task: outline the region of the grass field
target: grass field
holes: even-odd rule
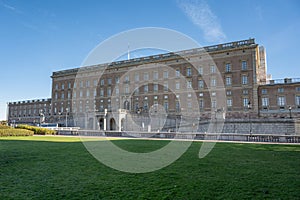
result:
[[[100,163],[89,154],[78,137],[63,137],[45,136],[43,137],[20,137],[0,138],[0,199],[267,199],[300,199],[300,146],[294,145],[233,144],[229,143],[218,143],[208,156],[202,159],[197,158],[201,143],[195,141],[186,153],[170,166],[154,172],[142,174],[132,174],[116,171]],[[123,148],[136,152],[155,149],[166,145],[169,141],[135,140],[115,140],[114,143]]]

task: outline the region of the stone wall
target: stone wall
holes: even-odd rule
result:
[[[300,121],[291,119],[255,119],[249,120],[241,119],[237,120],[237,119],[234,120],[231,119],[227,120],[223,123],[222,133],[226,133],[253,134],[264,134],[287,135],[293,135],[295,134],[300,135]],[[209,121],[205,121],[207,122],[200,122],[198,130],[200,132],[210,132],[209,129]],[[211,127],[216,127],[221,128],[217,126],[222,126],[222,122],[220,121],[211,121]],[[210,130],[214,130],[214,128],[210,128]]]

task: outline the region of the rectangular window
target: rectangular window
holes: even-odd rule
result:
[[[88,89],[86,92],[86,97],[89,97],[90,95],[90,91]]]
[[[211,105],[211,107],[215,109],[216,107],[217,109],[217,104],[216,100],[212,100]]]
[[[285,106],[285,97],[284,96],[280,96],[280,98],[279,96],[277,100],[278,106],[282,107]]]
[[[166,81],[164,84],[164,91],[168,91],[168,83]]]
[[[80,81],[80,86],[82,89],[83,85],[83,81]]]
[[[148,101],[144,101],[143,105],[144,109],[144,110],[148,110]]]
[[[61,85],[61,89],[62,89],[66,88],[63,86],[65,86],[64,83]]]
[[[204,88],[204,81],[202,80],[198,80],[198,89],[203,88]]]
[[[203,67],[198,67],[198,73],[199,75],[203,75]]]
[[[189,80],[187,82],[187,89],[191,89],[192,87],[192,82],[193,81]]]
[[[62,91],[61,98],[62,99],[64,99],[64,93]]]
[[[68,87],[70,90],[71,86],[71,83],[69,81],[68,83]]]
[[[80,91],[80,98],[84,97],[83,96],[83,93],[81,89]]]
[[[200,109],[203,109],[204,107],[204,100],[202,99],[199,100],[199,105]]]
[[[125,89],[125,92],[124,90],[125,94],[129,94],[129,86],[127,84],[124,89]]]
[[[153,86],[153,90],[154,92],[158,92],[158,84],[154,84]]]
[[[118,76],[117,78],[116,76],[115,80],[116,84],[119,84],[120,81]]]
[[[247,98],[243,98],[243,107],[248,108],[249,99]]]
[[[163,78],[166,79],[168,78],[168,71],[164,71],[163,74]]]
[[[124,81],[128,83],[129,81],[129,75],[126,75]]]
[[[232,91],[231,90],[227,90],[226,93],[227,96],[231,96],[232,95]]]
[[[112,80],[113,79],[109,78],[106,80],[108,81],[108,85],[112,85]]]
[[[269,105],[269,98],[265,97],[263,97],[262,100],[262,106],[264,107],[268,107]]]
[[[216,87],[216,80],[217,79],[213,78],[211,80],[211,87]]]
[[[191,68],[187,68],[186,75],[187,76],[192,76],[192,69]]]
[[[111,96],[111,88],[109,88],[111,87],[107,88],[107,96]]]
[[[101,88],[100,91],[100,96],[103,97],[104,95],[104,89]]]
[[[226,85],[229,86],[231,85],[231,77],[226,77]]]
[[[86,82],[86,87],[90,87],[90,81],[88,79]]]
[[[100,85],[103,86],[104,86],[104,79],[101,79],[100,81]]]
[[[148,85],[144,85],[144,93],[148,93]]]
[[[232,99],[227,99],[227,107],[232,107]]]
[[[216,68],[213,64],[211,67],[210,65],[210,72],[212,73],[216,73]]]
[[[226,63],[225,68],[225,72],[231,72],[231,64],[230,63]]]
[[[284,92],[284,88],[278,88],[278,93],[283,93]]]
[[[58,90],[58,84],[55,84],[55,89]]]
[[[299,92],[300,92],[300,87],[296,87],[296,91]]]
[[[300,106],[300,96],[299,97],[297,94],[296,99],[295,101],[297,102],[295,102],[297,106]]]
[[[262,89],[262,94],[265,95],[267,94],[267,89]]]
[[[139,94],[139,87],[136,87],[134,92],[136,96],[137,95]]]
[[[192,103],[193,102],[189,101],[187,103],[187,108],[190,109],[192,108]]]
[[[248,90],[243,90],[243,95],[248,95]]]
[[[150,80],[149,79],[149,74],[150,73],[146,72],[144,74],[144,81]]]
[[[93,80],[93,85],[96,86],[97,86],[97,80]]]
[[[178,69],[176,69],[176,77],[180,77],[180,70]]]
[[[135,82],[139,82],[139,74],[137,73],[135,73]]]
[[[93,93],[94,95],[95,98],[97,95],[97,90],[95,88]]]
[[[176,105],[175,106],[176,112],[180,112],[180,105],[179,101],[176,101]]]
[[[153,73],[153,80],[158,80],[158,73],[159,72],[155,71]]]
[[[115,94],[118,95],[119,95],[119,87],[115,87]]]
[[[175,87],[176,90],[180,90],[180,82],[176,82]]]
[[[244,75],[242,77],[242,83],[243,85],[247,85],[248,83],[248,76]]]
[[[77,86],[77,83],[75,81],[74,84],[74,90]]]
[[[69,90],[67,94],[69,96],[66,98],[70,99],[71,97],[71,92]]]
[[[247,70],[247,61],[242,61],[242,70]]]
[[[169,106],[168,102],[164,102],[164,106],[166,112],[167,111],[169,110]]]

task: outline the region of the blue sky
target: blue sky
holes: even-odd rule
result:
[[[6,119],[6,103],[11,101],[51,97],[51,75],[53,71],[80,66],[87,55],[94,47],[107,38],[120,32],[135,28],[148,27],[159,27],[173,29],[189,36],[204,46],[220,43],[251,38],[255,38],[257,43],[265,46],[267,51],[268,73],[272,74],[274,79],[288,77],[300,77],[299,63],[298,63],[300,39],[300,1],[280,0],[249,0],[237,1],[229,0],[193,1],[189,0],[173,1],[169,0],[133,1],[121,1],[109,0],[105,1],[81,0],[32,0],[24,1],[0,0],[0,65],[1,69],[0,78],[1,89],[0,98],[0,120]]]

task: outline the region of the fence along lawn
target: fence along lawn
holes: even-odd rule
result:
[[[114,170],[100,163],[89,154],[78,138],[70,137],[42,137],[10,138],[0,138],[0,199],[208,199],[241,199],[245,198],[258,199],[268,198],[273,199],[300,199],[300,145],[278,145],[218,143],[210,154],[202,160],[197,157],[201,144],[200,142],[194,142],[186,153],[179,159],[171,165],[163,169],[151,173],[141,174],[129,174]],[[142,152],[151,151],[166,145],[169,141],[127,140],[114,140],[115,144],[125,149],[136,152]]]

